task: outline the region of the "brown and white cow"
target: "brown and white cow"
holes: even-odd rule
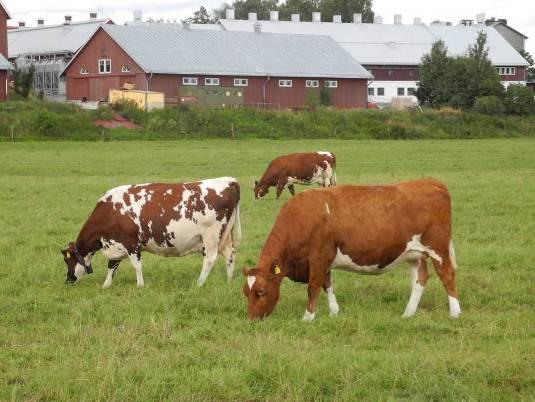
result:
[[[391,185],[352,186],[348,185],[306,191],[287,201],[280,212],[262,251],[256,268],[243,270],[246,277],[244,292],[248,300],[248,315],[250,319],[260,319],[272,313],[279,299],[279,288],[284,277],[308,284],[308,305],[304,316],[304,320],[313,320],[316,313],[316,303],[321,287],[326,291],[331,315],[337,315],[339,308],[334,294],[331,278],[331,269],[339,269],[360,274],[379,275],[389,271],[401,263],[408,261],[412,278],[412,291],[404,316],[414,316],[428,278],[426,259],[430,258],[448,294],[450,313],[456,319],[461,313],[455,285],[456,262],[451,236],[451,212],[449,191],[441,182],[433,179],[424,179]]]
[[[290,194],[295,195],[294,184],[302,184],[306,185],[317,183],[324,187],[328,187],[336,185],[336,159],[334,154],[330,152],[314,152],[312,153],[295,153],[278,157],[270,162],[267,169],[260,180],[255,182],[254,192],[257,199],[265,196],[268,192],[270,187],[277,187],[276,198],[278,199],[284,188],[287,184]]]
[[[112,283],[112,278],[122,259],[128,258],[136,272],[138,288],[144,286],[142,271],[141,256],[142,250],[164,256],[182,256],[194,252],[202,252],[204,257],[202,270],[198,282],[199,286],[204,284],[219,254],[223,255],[226,261],[227,279],[231,279],[234,268],[234,249],[241,237],[239,213],[240,187],[236,179],[227,177],[196,182],[171,184],[156,183],[135,185],[125,185],[111,189],[100,198],[95,208],[81,230],[75,243],[69,243],[67,250],[61,250],[68,268],[66,282],[75,282],[86,274],[92,272],[91,259],[99,249],[108,260],[108,274],[102,288],[108,288]]]

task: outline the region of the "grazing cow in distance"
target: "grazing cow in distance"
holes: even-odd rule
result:
[[[100,250],[108,260],[108,274],[102,288],[110,287],[116,270],[123,259],[128,258],[136,273],[138,287],[144,286],[142,271],[141,252],[145,251],[163,256],[182,256],[195,252],[201,252],[204,256],[202,269],[198,282],[199,286],[203,285],[215,262],[218,254],[222,254],[226,261],[227,277],[230,281],[233,273],[235,248],[241,237],[239,213],[240,187],[236,179],[228,177],[195,182],[170,184],[156,183],[133,185],[125,185],[111,189],[102,196],[81,230],[76,241],[69,243],[68,248],[61,251],[68,268],[66,281],[73,283],[85,275],[92,272],[91,261],[94,254]]]
[[[334,154],[330,152],[313,152],[311,153],[296,153],[288,155],[280,156],[270,162],[267,169],[260,180],[255,182],[254,192],[257,199],[265,196],[268,192],[270,187],[277,187],[276,198],[278,199],[284,188],[287,184],[290,194],[295,195],[294,184],[303,184],[308,185],[314,183],[318,183],[324,187],[328,187],[336,185],[336,159]]]
[[[304,316],[304,320],[313,320],[316,313],[316,303],[321,287],[325,290],[331,315],[336,315],[339,309],[331,280],[331,269],[339,269],[360,274],[379,275],[389,271],[400,263],[408,262],[412,279],[412,292],[404,314],[405,317],[414,316],[428,278],[426,259],[430,258],[448,294],[450,315],[456,319],[461,313],[455,285],[456,260],[451,237],[451,209],[449,192],[441,182],[433,179],[423,179],[391,185],[352,186],[348,185],[306,191],[287,201],[281,210],[263,248],[256,268],[243,270],[246,277],[244,292],[248,300],[248,315],[250,319],[260,319],[272,313],[279,299],[279,288],[284,277],[308,284],[308,304]]]

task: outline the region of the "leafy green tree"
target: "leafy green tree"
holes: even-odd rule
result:
[[[331,22],[334,14],[340,14],[342,18],[342,22],[352,22],[354,13],[362,13],[363,22],[373,22],[374,14],[372,10],[372,0],[321,0],[319,3],[319,11],[321,11],[322,22],[323,21]]]
[[[279,18],[282,20],[291,20],[291,14],[299,14],[302,21],[312,21],[312,12],[319,11],[320,0],[288,0],[279,6]]]
[[[532,56],[528,51],[522,50],[520,53],[528,63],[529,65],[527,69],[527,81],[535,81],[535,65],[534,60]]]
[[[448,104],[453,94],[450,80],[449,79],[452,75],[452,68],[453,60],[447,54],[447,48],[443,40],[437,40],[432,46],[430,53],[424,55],[422,61],[419,72],[419,80],[417,88],[416,95],[421,104],[428,105],[435,107],[439,107]]]
[[[34,82],[35,67],[32,65],[28,68],[16,68],[14,75],[14,89],[16,93],[26,99],[29,95],[33,86]]]
[[[256,12],[258,19],[263,20],[269,19],[269,11],[274,10],[278,10],[278,0],[236,0],[231,4],[223,3],[220,8],[214,10],[214,14],[219,18],[225,18],[225,12],[227,8],[234,8],[235,12],[235,18],[244,20],[248,18],[248,12]]]
[[[535,114],[535,102],[532,90],[524,85],[517,84],[509,85],[505,94],[504,104],[507,112],[513,114],[522,115]]]
[[[204,6],[201,6],[198,10],[194,12],[192,17],[187,18],[187,19],[183,21],[186,22],[198,24],[212,24],[216,22],[216,18],[208,12]]]

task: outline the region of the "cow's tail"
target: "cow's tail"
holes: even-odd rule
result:
[[[454,249],[452,240],[450,240],[449,245],[449,257],[454,270],[457,270],[457,264],[455,251]]]
[[[234,222],[232,226],[232,241],[233,247],[236,247],[241,243],[242,235],[240,219],[240,210],[239,206],[240,202],[240,184],[236,181],[234,181],[230,184],[235,188],[236,194],[236,205],[233,212]]]
[[[240,213],[239,202],[238,202],[234,211],[235,219],[234,218],[234,223],[232,229],[232,241],[233,247],[237,247],[240,243],[242,238],[242,233],[240,219]]]

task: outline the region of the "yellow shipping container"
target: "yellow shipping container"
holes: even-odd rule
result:
[[[127,100],[132,101],[141,109],[150,111],[156,109],[160,109],[164,108],[164,93],[160,92],[145,91],[139,90],[131,90],[111,89],[109,93],[109,101],[111,104]]]

